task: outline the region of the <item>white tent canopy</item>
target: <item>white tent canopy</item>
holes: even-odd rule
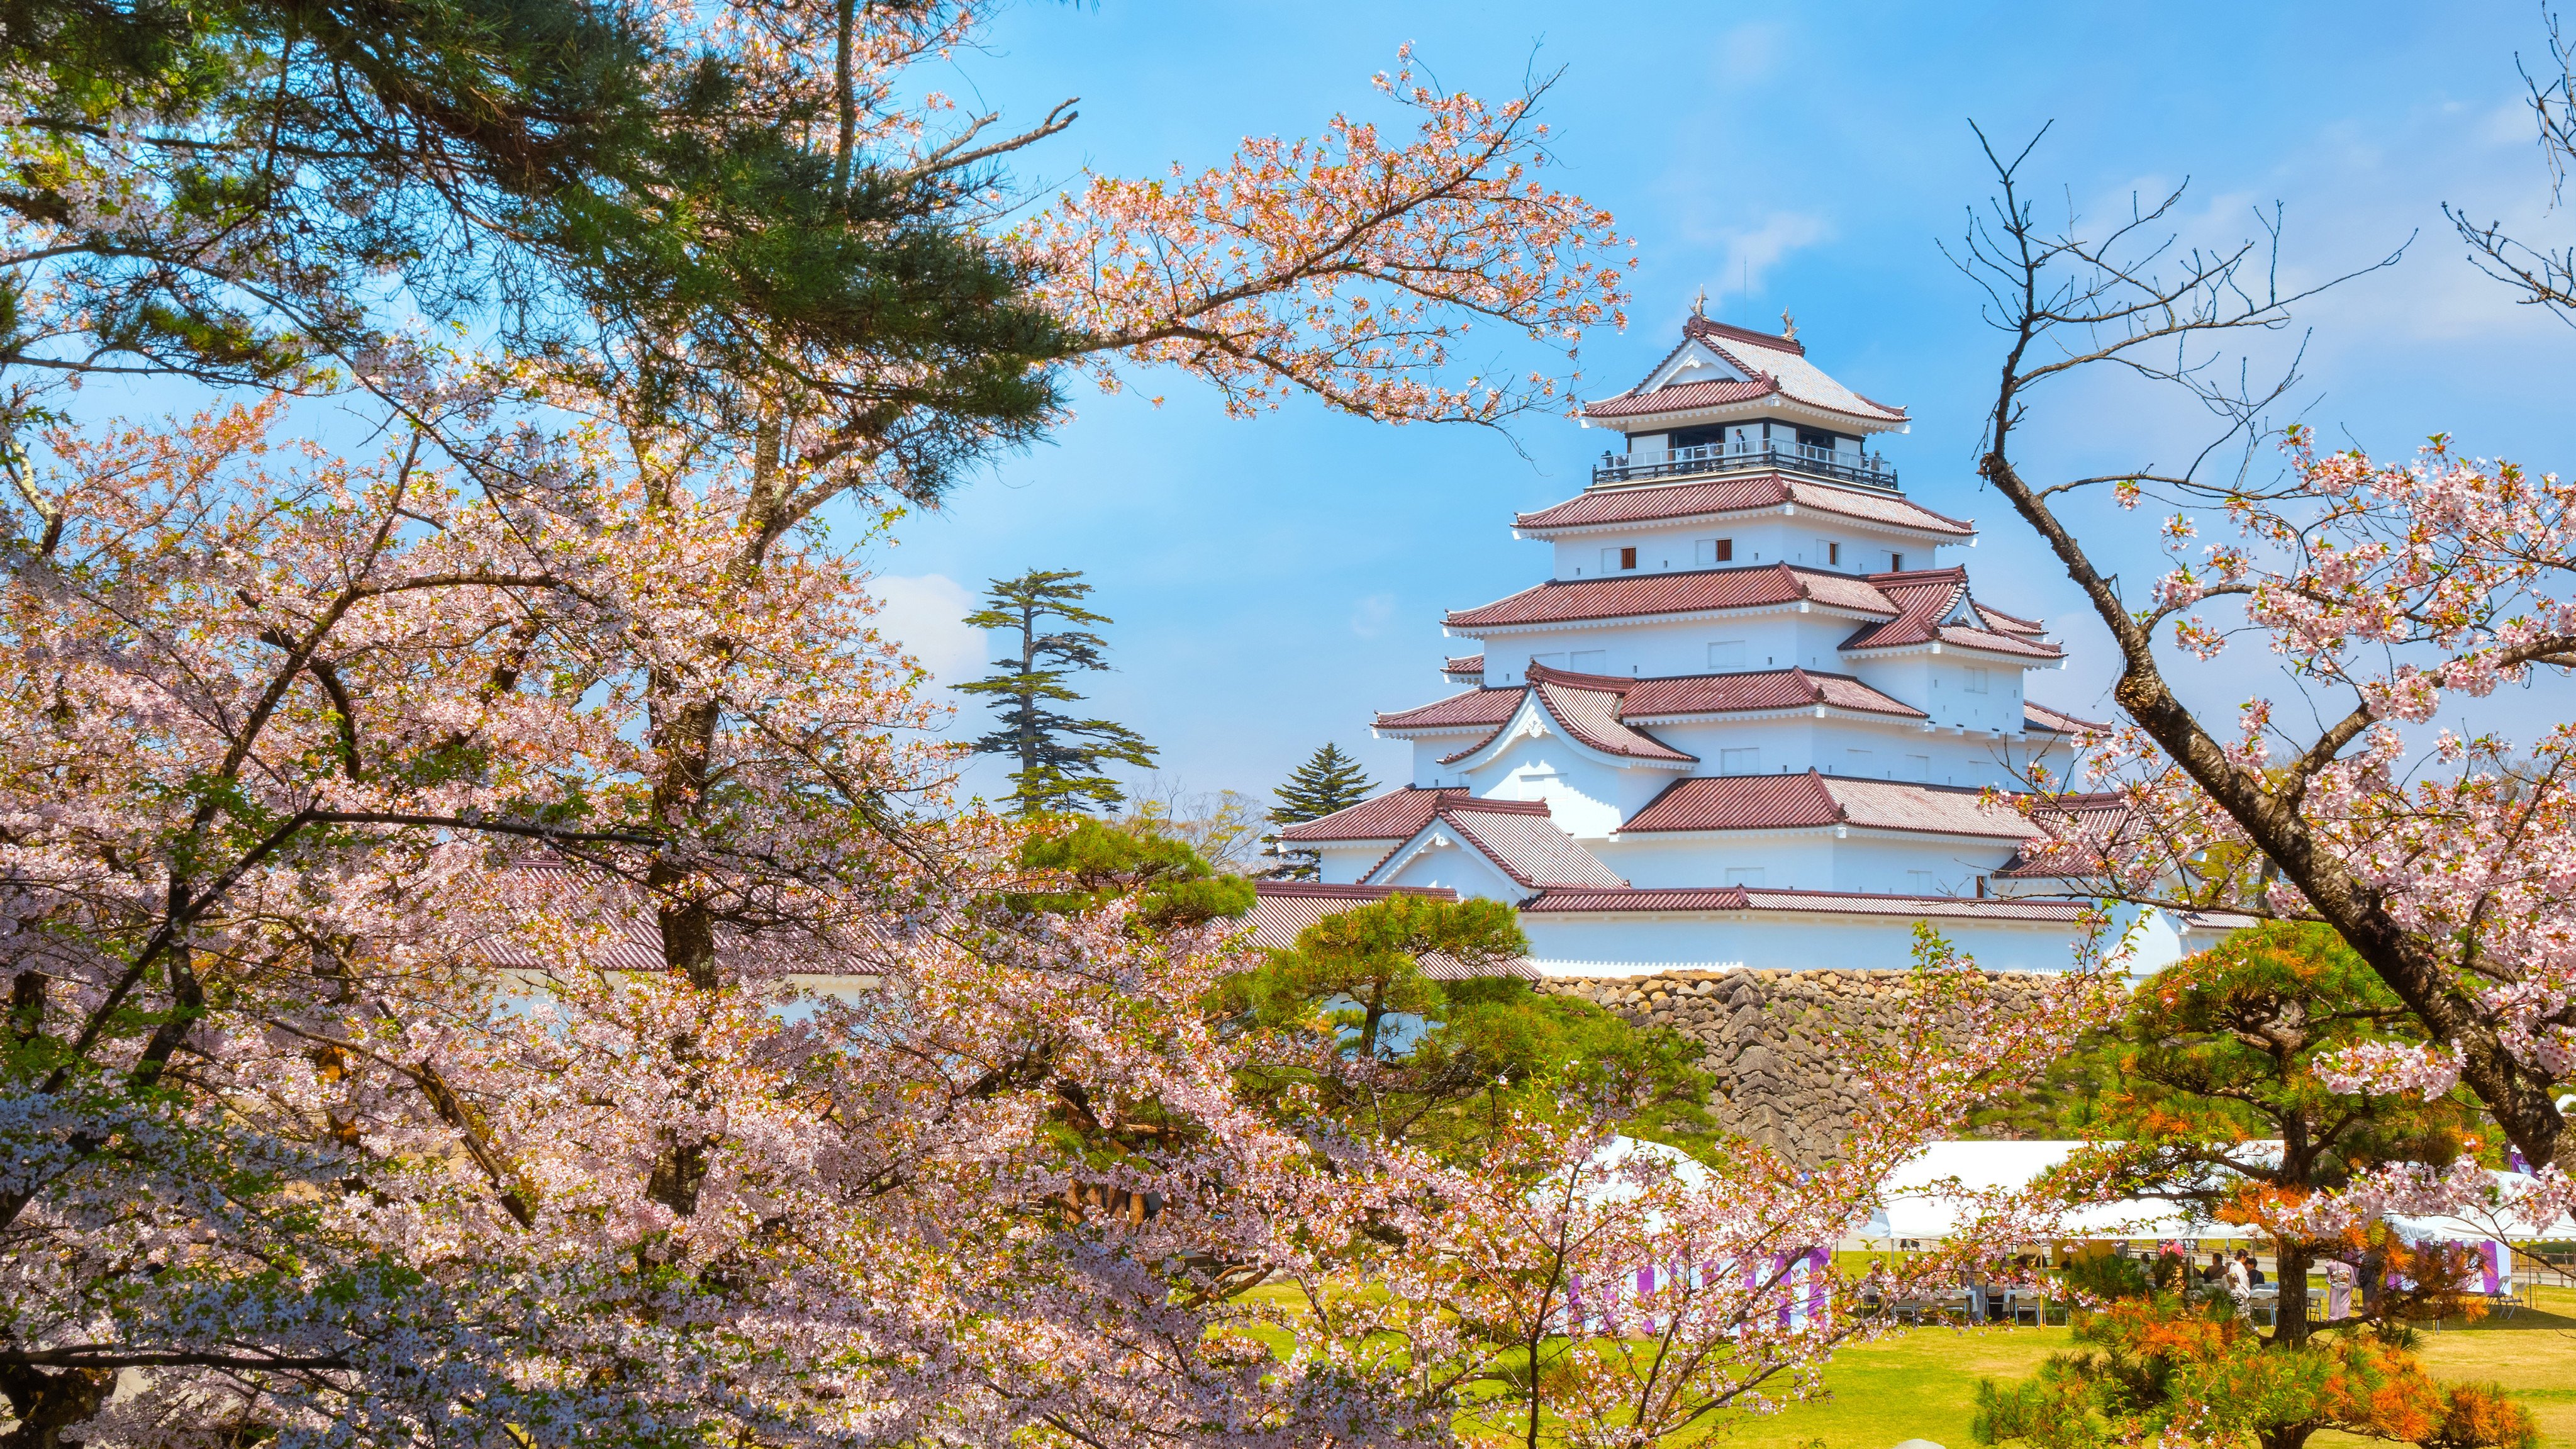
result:
[[[1970,1192],[2021,1189],[2089,1144],[2081,1141],[1962,1141],[1935,1141],[1892,1173],[1883,1185],[1884,1211],[1874,1214],[1864,1235],[1873,1238],[1944,1239],[1957,1232],[1964,1210],[1951,1191],[1951,1183]],[[2143,1198],[2082,1208],[2068,1216],[2068,1236],[2082,1238],[2151,1239],[2249,1239],[2257,1235],[2242,1227],[2193,1217],[2184,1205],[2164,1198]]]
[[[2563,1215],[2550,1222],[2537,1221],[2524,1214],[2517,1204],[2536,1185],[2533,1179],[2519,1174],[2490,1170],[2493,1186],[2493,1205],[2456,1214],[2418,1217],[2393,1215],[2386,1220],[2400,1235],[2417,1240],[2428,1239],[2463,1242],[2550,1240],[2576,1236],[2576,1219]]]

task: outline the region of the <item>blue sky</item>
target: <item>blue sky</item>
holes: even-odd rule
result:
[[[923,79],[968,104],[1031,119],[1065,96],[1082,97],[1080,124],[1034,156],[1032,180],[1215,163],[1246,134],[1311,135],[1336,108],[1372,113],[1368,79],[1408,40],[1443,84],[1490,94],[1510,90],[1529,66],[1565,72],[1547,102],[1560,184],[1612,209],[1639,253],[1631,329],[1586,340],[1584,396],[1624,389],[1663,352],[1697,289],[1722,319],[1771,326],[1787,307],[1819,364],[1861,392],[1909,406],[1917,425],[1886,445],[1914,498],[1986,529],[1968,562],[1984,598],[2059,622],[2078,656],[2066,673],[2034,677],[2033,696],[2082,712],[2106,711],[2107,660],[2070,587],[1971,467],[1999,350],[1971,291],[1938,250],[1990,189],[1967,119],[2015,140],[2055,122],[2030,171],[2050,205],[2102,216],[2189,177],[2184,234],[2221,240],[2251,233],[2255,206],[2285,205],[2290,280],[2364,263],[2415,237],[2403,261],[2308,306],[2302,412],[2329,437],[2399,454],[2440,429],[2474,450],[2556,468],[2576,451],[2566,385],[2576,334],[2472,271],[2439,209],[2447,201],[2538,236],[2576,237],[2576,217],[2553,214],[2514,62],[2544,47],[2533,5],[1885,5],[1180,4],[1101,0],[1096,6],[1025,4],[1003,11],[986,47]],[[978,666],[981,642],[951,621],[985,579],[1037,567],[1082,568],[1097,585],[1119,671],[1089,677],[1098,708],[1161,745],[1166,775],[1190,788],[1264,794],[1317,744],[1337,740],[1388,782],[1406,771],[1406,747],[1368,737],[1369,714],[1439,696],[1440,612],[1487,601],[1544,577],[1544,545],[1510,538],[1510,514],[1571,496],[1602,439],[1554,417],[1527,420],[1512,443],[1471,429],[1371,426],[1298,402],[1253,421],[1229,419],[1202,388],[1149,375],[1119,397],[1078,394],[1079,416],[1045,446],[1001,463],[935,513],[906,518],[877,558],[892,629],[947,678]],[[2069,470],[2170,461],[2197,446],[2202,419],[2104,379],[2049,399],[2027,442],[2026,463]],[[2265,685],[2260,657],[2238,660],[2194,686],[2212,703]],[[2112,548],[2140,580],[2152,560]]]

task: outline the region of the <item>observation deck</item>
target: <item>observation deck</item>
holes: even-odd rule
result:
[[[1897,492],[1898,474],[1881,455],[1777,440],[1753,440],[1685,447],[1635,450],[1623,457],[1606,450],[1592,472],[1593,487],[1752,472],[1785,472]]]

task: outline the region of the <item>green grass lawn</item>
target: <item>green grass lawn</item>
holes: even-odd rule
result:
[[[1978,1380],[2027,1376],[2049,1353],[2067,1348],[2070,1334],[2064,1327],[1966,1330],[1931,1326],[1843,1351],[1826,1374],[1830,1398],[1795,1406],[1773,1418],[1738,1420],[1717,1442],[1799,1449],[1886,1449],[1908,1438],[1923,1438],[1954,1449],[1966,1449]],[[2490,1318],[2464,1327],[2456,1321],[2423,1336],[2422,1358],[2437,1378],[2496,1381],[2530,1408],[2550,1449],[2576,1449],[2576,1291],[2543,1289],[2540,1312],[2525,1310],[2508,1319]],[[2325,1433],[2310,1442],[2315,1445],[2375,1442]]]

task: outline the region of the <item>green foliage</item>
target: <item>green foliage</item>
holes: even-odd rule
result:
[[[2365,1042],[2421,1043],[2423,1033],[2378,976],[2327,927],[2274,921],[2239,932],[2219,947],[2184,960],[2137,987],[2120,1022],[2088,1037],[2052,1067],[2039,1087],[2012,1103],[1990,1104],[1973,1119],[1983,1127],[2022,1135],[2116,1140],[2207,1156],[2246,1140],[2291,1139],[2294,1148],[2274,1167],[2245,1158],[2240,1165],[2265,1182],[2296,1189],[2334,1188],[2362,1168],[2395,1160],[2441,1164],[2494,1139],[2465,1093],[2432,1100],[2337,1093],[2318,1076],[2319,1059]]]
[[[1612,1103],[1625,1112],[1630,1135],[1704,1148],[1715,1130],[1704,1108],[1709,1089],[1697,1044],[1664,1027],[1642,1028],[1579,998],[1539,993],[1524,979],[1494,973],[1528,949],[1512,908],[1499,902],[1398,893],[1307,926],[1295,944],[1232,982],[1219,1006],[1247,1027],[1303,1034],[1330,1060],[1372,1064],[1366,1074],[1321,1070],[1279,1073],[1251,1086],[1270,1100],[1312,1089],[1330,1113],[1371,1134],[1412,1141],[1460,1161],[1476,1160],[1501,1116],[1515,1110],[1551,1111],[1559,1096]],[[1435,979],[1423,969],[1427,960],[1466,974],[1460,979]]]
[[[1247,913],[1255,902],[1252,884],[1241,877],[1219,875],[1187,842],[1131,827],[1083,817],[1060,821],[1060,828],[1031,835],[1022,845],[1019,862],[1027,870],[1060,878],[1067,884],[1059,890],[1020,893],[1009,898],[1014,907],[1023,911],[1066,913],[1085,911],[1131,896],[1137,899],[1137,921],[1152,927],[1188,926]]]
[[[1273,792],[1279,803],[1267,815],[1273,826],[1291,825],[1321,818],[1364,801],[1375,788],[1357,761],[1340,751],[1337,744],[1327,742],[1292,772],[1288,781]],[[1315,851],[1278,850],[1276,834],[1267,838],[1284,863],[1280,873],[1290,879],[1317,879],[1320,869]]]
[[[56,356],[78,367],[177,374],[221,385],[321,385],[326,366],[376,352],[389,278],[403,312],[489,331],[504,348],[579,372],[614,360],[640,401],[667,420],[748,432],[765,401],[789,396],[821,430],[897,446],[908,493],[935,496],[960,461],[1032,436],[1059,402],[1046,364],[1067,350],[1065,334],[1031,298],[1024,264],[953,224],[956,201],[976,180],[864,157],[840,175],[835,130],[752,61],[708,45],[678,13],[590,0],[439,0],[396,6],[313,0],[77,4],[0,0],[0,61],[25,78],[33,109],[6,124],[11,159],[0,206],[39,226],[80,218],[45,264]],[[141,203],[102,208],[96,198],[130,180]],[[25,347],[17,316],[0,346]]]
[[[1070,624],[1106,624],[1114,621],[1080,605],[1092,590],[1077,571],[1031,571],[1013,580],[991,580],[984,607],[963,621],[987,630],[1016,629],[1021,636],[1018,659],[996,661],[994,675],[959,686],[961,691],[993,700],[999,727],[972,744],[974,751],[1014,756],[1021,765],[1013,774],[1013,798],[1023,815],[1053,814],[1076,809],[1115,810],[1124,796],[1103,770],[1111,761],[1150,766],[1157,751],[1128,727],[1103,719],[1080,719],[1048,707],[1084,698],[1064,682],[1074,670],[1107,670],[1106,642],[1092,631],[1043,628],[1048,619]]]

